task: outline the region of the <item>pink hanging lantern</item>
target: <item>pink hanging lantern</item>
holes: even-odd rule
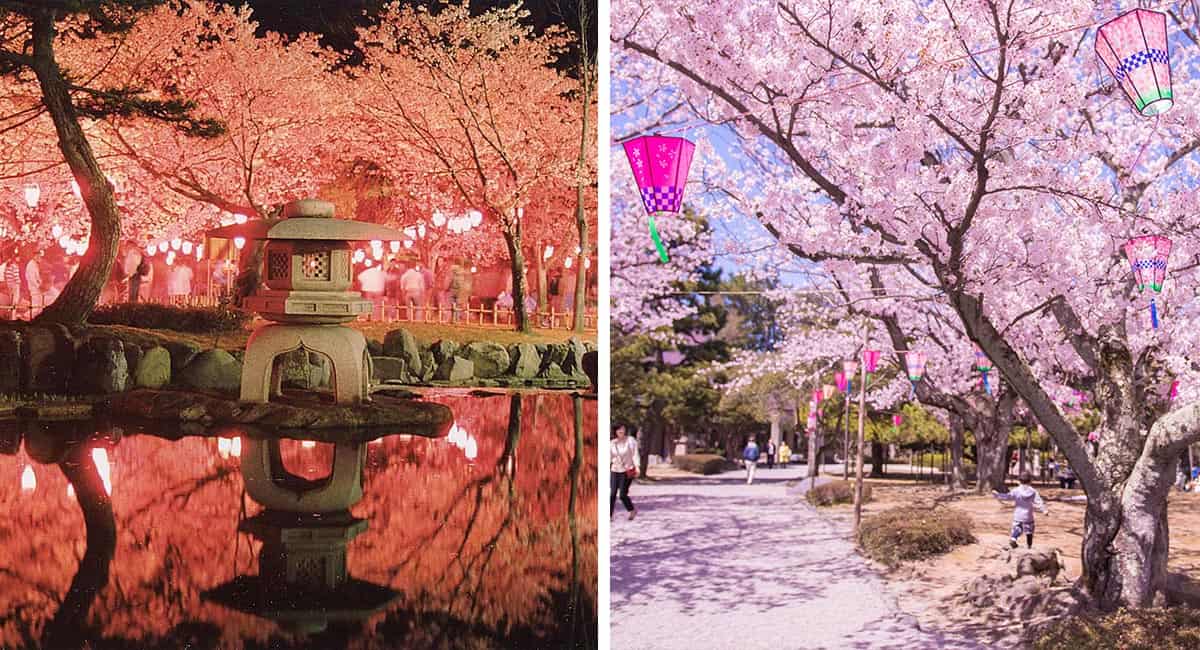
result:
[[[881,354],[880,350],[872,350],[868,349],[863,351],[863,361],[867,373],[871,374],[876,371],[878,362]]]
[[[1157,235],[1145,235],[1130,239],[1124,246],[1124,251],[1131,265],[1139,292],[1143,291],[1148,284],[1155,293],[1160,293],[1164,284],[1172,242],[1169,238]],[[1152,328],[1157,329],[1158,319],[1156,303],[1153,295],[1151,295],[1150,304]]]
[[[1098,28],[1095,44],[1096,53],[1139,114],[1145,117],[1160,115],[1170,109],[1173,103],[1166,14],[1144,9],[1136,9],[1125,13]]]
[[[654,214],[660,212],[680,212],[688,173],[696,146],[685,138],[651,135],[637,137],[622,143],[635,179],[639,188],[644,206],[649,216],[649,226],[652,238],[661,260],[667,262],[668,256],[657,229]]]
[[[989,373],[992,368],[991,361],[984,352],[977,348],[975,349],[975,370],[981,373],[982,384],[986,394],[991,394],[991,388],[989,380]]]
[[[1171,383],[1169,394],[1169,399],[1172,403],[1178,396],[1180,383],[1177,379]]]
[[[903,421],[903,416],[899,413],[895,413],[892,418],[893,424],[895,427],[899,427]]]
[[[812,396],[812,404],[819,405],[823,397],[823,394],[821,390],[814,390]]]
[[[827,400],[829,399],[839,390],[838,387],[830,384],[824,384],[822,388],[823,397]]]
[[[846,373],[842,372],[835,373],[835,380],[836,386],[839,392],[848,392],[848,382]]]

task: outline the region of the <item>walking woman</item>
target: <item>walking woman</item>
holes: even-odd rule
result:
[[[636,511],[634,505],[628,494],[629,488],[638,473],[637,467],[639,458],[637,440],[629,435],[624,425],[620,425],[615,429],[616,437],[611,441],[610,450],[611,489],[610,498],[610,519],[615,513],[615,506],[618,495],[625,508],[629,513],[629,520],[635,519]]]

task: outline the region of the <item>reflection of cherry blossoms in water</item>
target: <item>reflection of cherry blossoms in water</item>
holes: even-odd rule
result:
[[[325,632],[359,637],[354,647],[386,647],[384,639],[403,638],[409,646],[591,647],[595,645],[596,553],[595,402],[582,403],[584,444],[577,457],[570,396],[531,395],[520,398],[438,397],[456,412],[451,434],[438,439],[392,434],[367,445],[362,498],[351,511],[369,525],[346,549],[351,576],[395,590],[403,597],[358,630]],[[194,624],[214,624],[222,647],[253,643],[287,647],[305,642],[275,623],[200,599],[201,593],[240,575],[257,575],[259,541],[237,530],[238,522],[262,510],[244,494],[240,470],[242,437],[185,438],[175,441],[127,431],[117,444],[95,444],[89,452],[102,495],[110,495],[117,536],[105,583],[91,597],[86,621],[103,637],[128,646],[152,645]],[[80,571],[79,554],[90,545],[77,500],[63,497],[70,486],[51,453],[33,457],[32,463],[21,455],[0,455],[0,504],[5,513],[0,534],[0,647],[32,647],[55,615],[58,604]],[[328,474],[333,445],[285,441],[280,453],[292,470],[312,467],[315,479]]]

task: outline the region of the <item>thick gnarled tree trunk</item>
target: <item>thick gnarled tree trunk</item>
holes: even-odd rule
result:
[[[99,167],[93,151],[80,126],[67,83],[55,59],[54,42],[56,35],[53,11],[48,9],[37,13],[33,21],[33,44],[32,67],[37,77],[43,96],[43,102],[55,126],[61,152],[79,187],[81,197],[91,218],[89,245],[76,271],[55,301],[44,309],[36,320],[71,325],[81,325],[94,309],[108,279],[117,255],[120,238],[120,216],[112,190],[106,177]]]

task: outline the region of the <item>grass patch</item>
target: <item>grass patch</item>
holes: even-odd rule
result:
[[[1049,650],[1063,648],[1075,650],[1107,650],[1113,648],[1128,650],[1183,650],[1200,648],[1200,610],[1188,608],[1123,609],[1103,616],[1085,616],[1073,618],[1054,624],[1033,643],[1034,650]]]
[[[688,454],[673,456],[673,463],[678,469],[704,475],[718,474],[727,469],[730,464],[724,457],[712,454]]]
[[[818,485],[804,494],[810,504],[820,507],[854,503],[854,483],[846,480],[837,480]],[[864,482],[863,489],[863,502],[871,501],[871,486]]]
[[[426,345],[443,339],[461,343],[480,341],[489,341],[504,345],[519,343],[556,343],[565,342],[575,336],[581,340],[596,342],[596,332],[577,333],[567,330],[552,330],[536,329],[530,334],[523,334],[509,329],[448,324],[368,321],[356,321],[348,325],[359,329],[369,339],[374,339],[382,342],[388,332],[397,329],[406,329],[420,342]]]
[[[244,330],[251,318],[249,314],[235,309],[223,307],[185,307],[147,303],[122,303],[98,307],[88,319],[89,323],[100,325],[121,325],[152,329],[164,329],[197,334],[207,334]]]
[[[904,506],[887,510],[863,520],[858,533],[858,543],[867,556],[890,567],[894,567],[905,561],[918,560],[946,553],[957,546],[975,542],[973,523],[969,517],[953,509]]]

